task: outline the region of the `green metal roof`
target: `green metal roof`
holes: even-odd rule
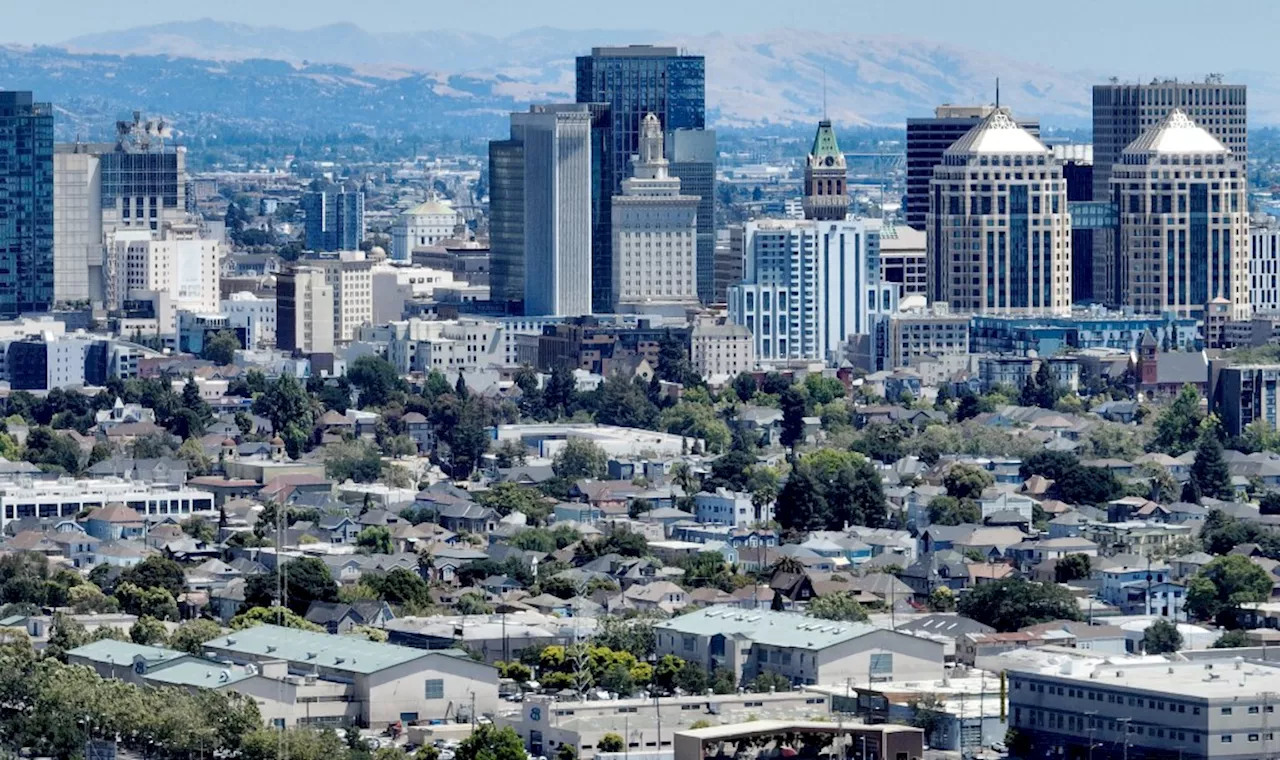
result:
[[[145,646],[130,642],[102,639],[68,651],[68,655],[98,663],[131,666],[137,656],[141,655],[149,665],[171,661],[188,655],[184,652],[161,647]]]
[[[237,631],[206,643],[204,647],[254,658],[276,658],[299,664],[364,674],[373,673],[417,659],[436,654],[427,650],[370,641],[357,636],[341,636],[270,625],[261,625]]]
[[[252,677],[243,667],[233,667],[213,661],[192,658],[186,661],[178,662],[146,673],[145,678],[148,682],[166,685],[191,686],[207,688],[221,688]]]
[[[843,155],[839,148],[835,134],[830,121],[825,119],[820,121],[811,150],[811,155],[818,157],[832,156],[839,157]]]
[[[764,645],[800,649],[819,650],[881,630],[872,624],[830,621],[811,617],[799,613],[743,609],[727,605],[717,605],[658,623],[654,627],[661,631],[700,636],[720,634],[743,637]]]

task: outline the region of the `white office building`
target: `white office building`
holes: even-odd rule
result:
[[[333,255],[307,260],[308,264],[324,271],[326,282],[333,292],[333,338],[335,343],[352,341],[359,326],[373,323],[372,264],[362,251],[340,251]]]
[[[1280,311],[1280,226],[1270,225],[1253,225],[1250,230],[1249,291],[1250,305],[1255,312],[1273,312]]]
[[[826,361],[835,357],[843,344],[856,336],[875,336],[877,324],[897,309],[898,287],[881,281],[878,245],[879,221],[766,220],[746,223],[743,231],[744,281],[729,288],[728,301],[730,319],[752,331],[756,360],[763,364],[800,360]]]
[[[658,305],[696,306],[698,302],[697,283],[697,217],[699,197],[681,194],[681,179],[670,176],[663,150],[663,132],[657,117],[652,113],[645,116],[641,125],[640,152],[636,158],[632,177],[622,181],[622,194],[614,196],[612,208],[613,249],[612,286],[616,311]]]
[[[100,274],[103,259],[102,214],[102,179],[99,158],[82,145],[56,145],[54,156],[54,303],[61,304],[89,301],[98,294],[90,285],[90,265],[94,265]]]
[[[277,314],[277,302],[275,298],[265,298],[249,292],[232,293],[230,298],[221,301],[221,312],[227,317],[230,327],[245,327],[248,337],[249,347],[269,347],[275,345]]]
[[[399,215],[392,227],[392,247],[391,256],[393,260],[407,262],[411,260],[413,249],[434,245],[455,237],[459,226],[463,221],[462,215],[446,201],[431,199],[410,209]]]
[[[1160,314],[1174,312],[1183,317],[1202,318],[1210,301],[1221,297],[1228,302],[1229,319],[1240,320],[1250,317],[1250,271],[1248,204],[1245,168],[1217,138],[1198,125],[1180,109],[1176,108],[1122,151],[1120,161],[1112,169],[1111,182],[1119,213],[1119,264],[1123,303],[1140,313]]]
[[[43,518],[72,517],[85,510],[99,508],[118,503],[132,509],[145,519],[173,515],[178,521],[197,514],[215,515],[213,496],[210,492],[185,488],[171,489],[118,478],[42,480],[20,477],[0,482],[0,530],[14,520],[33,517]]]
[[[927,219],[930,300],[949,303],[955,311],[978,313],[1068,312],[1071,305],[1071,221],[1067,205],[1067,189],[1060,164],[1055,161],[1052,152],[1036,137],[1014,121],[1004,109],[994,110],[943,153],[943,162],[934,168]]]
[[[219,270],[221,253],[218,241],[199,238],[198,226],[191,224],[174,224],[163,227],[159,239],[152,239],[153,232],[145,230],[124,230],[110,233],[107,255],[107,303],[112,308],[120,308],[124,301],[151,297],[153,293],[167,295],[169,307],[164,315],[157,314],[161,332],[172,334],[177,330],[176,311],[189,311],[199,313],[216,313],[219,309]]]
[[[591,314],[592,274],[592,220],[591,115],[586,104],[531,106],[530,112],[511,114],[513,138],[520,139],[524,146],[524,191],[525,315],[575,316]]]
[[[334,349],[334,293],[323,269],[309,266],[296,266],[278,276],[277,283],[277,347],[283,350],[309,354],[332,354]]]

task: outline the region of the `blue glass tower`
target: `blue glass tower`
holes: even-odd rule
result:
[[[676,47],[634,46],[593,48],[591,55],[578,57],[576,61],[576,102],[607,105],[607,119],[602,111],[594,121],[593,128],[600,129],[602,154],[599,164],[599,196],[593,204],[606,211],[593,219],[593,273],[604,274],[593,277],[593,310],[598,312],[612,311],[612,231],[608,213],[613,195],[620,193],[622,180],[629,176],[632,156],[638,153],[642,120],[647,113],[656,114],[665,133],[680,130],[701,130],[705,128],[705,59],[701,56],[681,55]]]
[[[0,316],[15,316],[24,312],[48,311],[53,301],[53,113],[51,103],[34,103],[32,93],[23,91],[0,92]]]

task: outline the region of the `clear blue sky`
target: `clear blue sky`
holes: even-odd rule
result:
[[[1058,3],[1039,0],[840,0],[790,2],[775,0],[411,0],[215,0],[198,3],[150,3],[135,5],[89,0],[0,0],[0,42],[49,44],[82,34],[168,21],[183,21],[206,17],[249,24],[302,28],[347,21],[376,32],[433,29],[453,29],[501,35],[539,26],[610,29],[643,29],[702,34],[718,31],[737,33],[784,26],[861,34],[900,35],[957,44],[980,51],[1130,77],[1276,67],[1274,36],[1280,24],[1280,2],[1273,0],[1073,0]]]

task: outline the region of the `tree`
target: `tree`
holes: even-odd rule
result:
[[[281,375],[274,383],[268,384],[265,390],[254,400],[253,412],[270,420],[273,429],[285,442],[289,455],[296,458],[310,437],[314,424],[314,410],[312,397],[295,377],[286,373]]]
[[[801,391],[793,386],[783,391],[779,399],[779,405],[783,413],[780,442],[785,447],[792,448],[803,439],[804,429],[804,418],[807,413],[806,399]]]
[[[1156,655],[1177,652],[1183,646],[1183,639],[1175,624],[1162,618],[1149,625],[1144,634],[1143,643],[1146,654]]]
[[[1123,495],[1124,487],[1110,470],[1091,466],[1080,466],[1063,472],[1055,481],[1054,488],[1060,500],[1072,504],[1101,504]]]
[[[744,372],[736,376],[732,383],[733,390],[739,400],[745,403],[751,400],[759,389],[756,380],[751,374]]]
[[[238,630],[266,624],[315,632],[325,632],[322,627],[308,621],[300,615],[287,608],[276,606],[270,607],[253,607],[237,615],[231,619],[229,626],[232,630]]]
[[[1036,372],[1030,376],[1024,384],[1019,395],[1018,403],[1023,406],[1034,406],[1049,409],[1053,408],[1060,394],[1050,370],[1048,362],[1042,360]]]
[[[828,593],[816,598],[809,603],[807,612],[810,616],[823,619],[852,622],[861,622],[867,620],[867,614],[863,608],[852,595],[847,592]]]
[[[384,574],[371,573],[362,577],[362,582],[372,587],[380,598],[390,603],[400,605],[408,604],[424,606],[431,604],[430,587],[418,574],[405,568],[395,568]]]
[[[937,612],[954,612],[956,604],[954,592],[947,586],[939,586],[930,593],[928,604],[930,611]]]
[[[522,739],[510,726],[499,728],[490,723],[481,723],[471,735],[460,743],[455,754],[456,760],[525,760],[527,756]]]
[[[508,481],[494,485],[487,490],[475,492],[473,497],[477,504],[493,509],[503,516],[516,512],[525,514],[533,525],[545,523],[551,514],[554,503],[548,499],[537,489],[517,483]]]
[[[789,691],[792,685],[789,679],[777,672],[770,670],[763,670],[749,683],[748,690],[757,693],[768,693],[778,691]]]
[[[393,554],[393,545],[391,533],[386,526],[370,526],[363,529],[357,536],[356,540],[357,546],[371,553],[386,554]]]
[[[929,502],[928,515],[930,524],[944,526],[948,526],[964,524],[975,524],[981,522],[981,509],[973,499],[957,499],[951,496],[937,496]]]
[[[555,455],[552,465],[553,471],[557,477],[569,480],[575,480],[584,478],[601,479],[607,476],[608,455],[597,445],[584,439],[569,439]]]
[[[576,747],[566,742],[562,742],[558,748],[555,756],[555,760],[578,760],[578,752]]]
[[[1266,601],[1271,595],[1272,581],[1268,573],[1261,567],[1243,555],[1233,554],[1217,557],[1206,565],[1193,577],[1188,585],[1186,601],[1186,611],[1197,619],[1217,621],[1221,626],[1236,627],[1236,616],[1241,604]]]
[[[1068,583],[1074,580],[1088,579],[1092,573],[1091,560],[1088,555],[1073,552],[1058,559],[1054,568],[1056,583]]]
[[[233,365],[235,358],[235,352],[241,348],[240,341],[235,332],[228,330],[222,330],[211,336],[207,336],[200,354],[201,358],[210,361],[219,366]]]
[[[131,583],[144,590],[158,588],[165,589],[174,599],[186,590],[186,578],[181,565],[170,559],[157,555],[151,555],[138,564],[121,572],[119,583]]]
[[[196,619],[183,622],[173,633],[169,639],[169,646],[174,649],[198,656],[203,653],[203,644],[222,635],[222,630],[218,624],[210,620]]]
[[[138,619],[130,629],[130,638],[134,643],[146,646],[166,646],[168,639],[168,630],[162,622],[154,618],[145,616]]]
[[[1080,620],[1082,616],[1077,601],[1064,587],[1053,584],[1042,584],[1019,578],[1007,578],[997,581],[981,584],[959,598],[957,610],[960,614],[996,628],[1000,632],[1016,631],[1026,626],[1059,619]]]
[[[364,355],[352,362],[347,371],[347,377],[351,384],[359,393],[360,404],[364,407],[383,407],[390,401],[393,393],[402,392],[405,388],[405,384],[394,366],[384,358],[374,355]]]
[[[687,342],[681,340],[668,331],[663,334],[659,340],[656,376],[664,381],[684,385],[694,385],[700,382],[701,378],[693,369],[689,359]]]
[[[964,464],[956,464],[950,468],[944,477],[943,484],[949,496],[958,499],[976,499],[981,498],[983,491],[994,484],[994,478],[992,474],[983,469],[976,466]]]
[[[620,752],[624,751],[625,745],[622,737],[616,733],[610,732],[602,736],[597,745],[597,752]]]
[[[793,469],[777,498],[775,513],[779,522],[784,528],[800,531],[823,529],[831,522],[831,514],[820,483],[808,468],[801,464]]]
[[[376,447],[366,441],[350,441],[328,446],[325,450],[325,471],[330,478],[340,483],[350,480],[359,483],[371,483],[377,481],[382,471],[382,463],[380,453]]]
[[[1204,416],[1200,409],[1200,394],[1193,385],[1185,385],[1172,403],[1157,418],[1155,424],[1156,435],[1151,445],[1153,449],[1165,452],[1174,456],[1178,456],[1196,446],[1199,436],[1200,426]]]
[[[54,432],[51,428],[40,426],[29,430],[24,452],[24,459],[45,471],[62,472],[74,475],[80,470],[80,449],[69,437]]]
[[[1263,494],[1259,501],[1260,513],[1264,515],[1269,515],[1280,514],[1280,492],[1273,491],[1269,491]]]
[[[1212,646],[1214,648],[1240,648],[1250,646],[1248,632],[1242,629],[1237,629],[1225,632]]]
[[[912,699],[907,704],[913,711],[910,721],[913,726],[922,730],[927,743],[935,743],[937,731],[943,729],[950,718],[946,711],[944,701],[935,694],[926,694],[920,697]]]
[[[1196,454],[1191,468],[1189,484],[1200,497],[1209,497],[1217,499],[1230,499],[1233,494],[1229,469],[1223,457],[1223,448],[1217,436],[1211,431],[1205,431],[1198,444]]]
[[[142,588],[130,582],[123,581],[116,584],[115,595],[124,611],[140,617],[149,616],[158,620],[178,620],[179,613],[174,595],[162,587]]]

